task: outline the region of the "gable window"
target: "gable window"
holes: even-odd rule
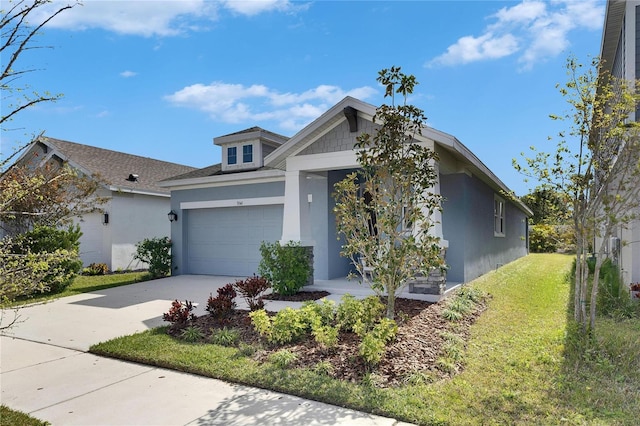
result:
[[[227,164],[231,165],[236,164],[237,164],[237,148],[235,147],[228,147],[227,150]]]
[[[505,237],[505,200],[495,195],[494,200],[494,236],[499,237]]]
[[[253,161],[253,145],[244,145],[243,148],[243,163],[252,163]]]

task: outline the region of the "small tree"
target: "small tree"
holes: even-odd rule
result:
[[[13,165],[0,175],[0,211],[0,225],[8,235],[17,235],[25,232],[37,226],[57,226],[69,224],[73,218],[98,210],[100,205],[108,200],[104,197],[96,197],[95,193],[99,186],[101,181],[98,176],[85,176],[65,164],[49,163],[34,167],[30,165],[37,165],[37,158],[30,159],[26,158],[18,164]]]
[[[628,122],[629,114],[635,111],[638,104],[637,83],[616,78],[601,70],[601,65],[597,59],[593,60],[590,68],[584,71],[574,57],[567,59],[568,82],[557,86],[570,105],[570,111],[563,115],[551,115],[552,119],[570,122],[569,130],[560,132],[555,153],[535,152],[533,156],[525,159],[527,165],[523,166],[514,161],[514,167],[523,173],[538,180],[568,201],[575,236],[576,256],[576,267],[574,287],[574,316],[584,332],[594,331],[600,270],[609,238],[617,227],[626,226],[637,217],[637,212],[640,202],[640,139],[637,122]],[[594,248],[596,259],[594,278],[589,289],[587,260],[590,244],[598,244]]]
[[[358,161],[362,167],[334,186],[336,203],[335,211],[338,231],[344,238],[341,255],[349,257],[360,274],[364,276],[364,267],[371,267],[375,272],[371,286],[377,293],[387,293],[387,317],[393,320],[396,295],[410,279],[433,269],[444,267],[439,239],[429,232],[434,224],[434,214],[441,206],[441,196],[433,191],[438,175],[434,166],[437,156],[425,143],[417,140],[420,135],[426,118],[420,109],[407,103],[407,97],[412,93],[417,82],[414,76],[402,73],[400,67],[380,70],[377,80],[385,87],[385,97],[391,101],[390,105],[384,104],[377,109],[373,120],[380,126],[374,134],[364,133],[358,136],[356,145]],[[396,105],[396,93],[403,99]]]

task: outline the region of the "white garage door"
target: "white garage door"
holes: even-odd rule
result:
[[[258,267],[260,260],[259,248],[262,241],[274,242],[280,239],[282,234],[283,205],[270,205],[266,206],[232,207],[226,208],[198,209],[188,210],[187,241],[187,264],[188,273],[193,274],[222,275],[246,277],[258,272]]]

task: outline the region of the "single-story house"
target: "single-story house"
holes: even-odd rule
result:
[[[83,215],[73,221],[79,224],[83,234],[80,240],[80,256],[85,266],[94,263],[105,263],[110,270],[127,269],[135,269],[143,266],[133,259],[135,244],[146,238],[169,236],[170,230],[170,222],[168,216],[170,209],[170,194],[168,189],[158,185],[158,182],[171,176],[187,173],[196,169],[192,167],[114,151],[67,141],[42,136],[33,140],[13,165],[28,164],[33,168],[48,164],[61,165],[65,163],[86,176],[93,176],[101,183],[94,196],[107,199],[105,203],[97,205],[97,211]]]
[[[334,212],[333,185],[359,166],[354,149],[355,138],[363,132],[374,133],[376,126],[373,121],[376,108],[355,98],[346,97],[292,137],[287,137],[255,127],[214,139],[214,144],[222,148],[222,163],[176,176],[159,184],[171,190],[171,208],[179,217],[171,225],[173,274],[203,274],[237,276],[249,276],[256,273],[260,260],[259,247],[262,241],[295,241],[312,248],[314,279],[326,280],[344,277],[353,269],[348,259],[340,256],[341,242],[337,237]],[[528,221],[531,211],[517,199],[507,196],[510,190],[473,153],[454,137],[426,126],[418,140],[437,152],[439,179],[436,188],[445,198],[439,223],[433,229],[445,248],[449,282],[466,282],[528,253]]]

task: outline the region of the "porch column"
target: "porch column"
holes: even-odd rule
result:
[[[311,197],[307,190],[307,173],[295,170],[285,172],[285,198],[284,205],[282,234],[281,243],[285,244],[289,241],[300,242],[302,246],[313,246],[311,235],[310,217]]]
[[[429,233],[439,238],[440,238],[442,248],[448,248],[448,241],[444,239],[442,225],[442,212],[439,210],[435,210],[429,218],[430,223],[433,225]],[[440,185],[439,163],[435,162],[432,165],[436,173],[437,178],[432,188],[432,192],[436,194],[441,194]],[[428,214],[429,211],[423,210],[424,215]],[[418,225],[415,230],[419,229]]]

